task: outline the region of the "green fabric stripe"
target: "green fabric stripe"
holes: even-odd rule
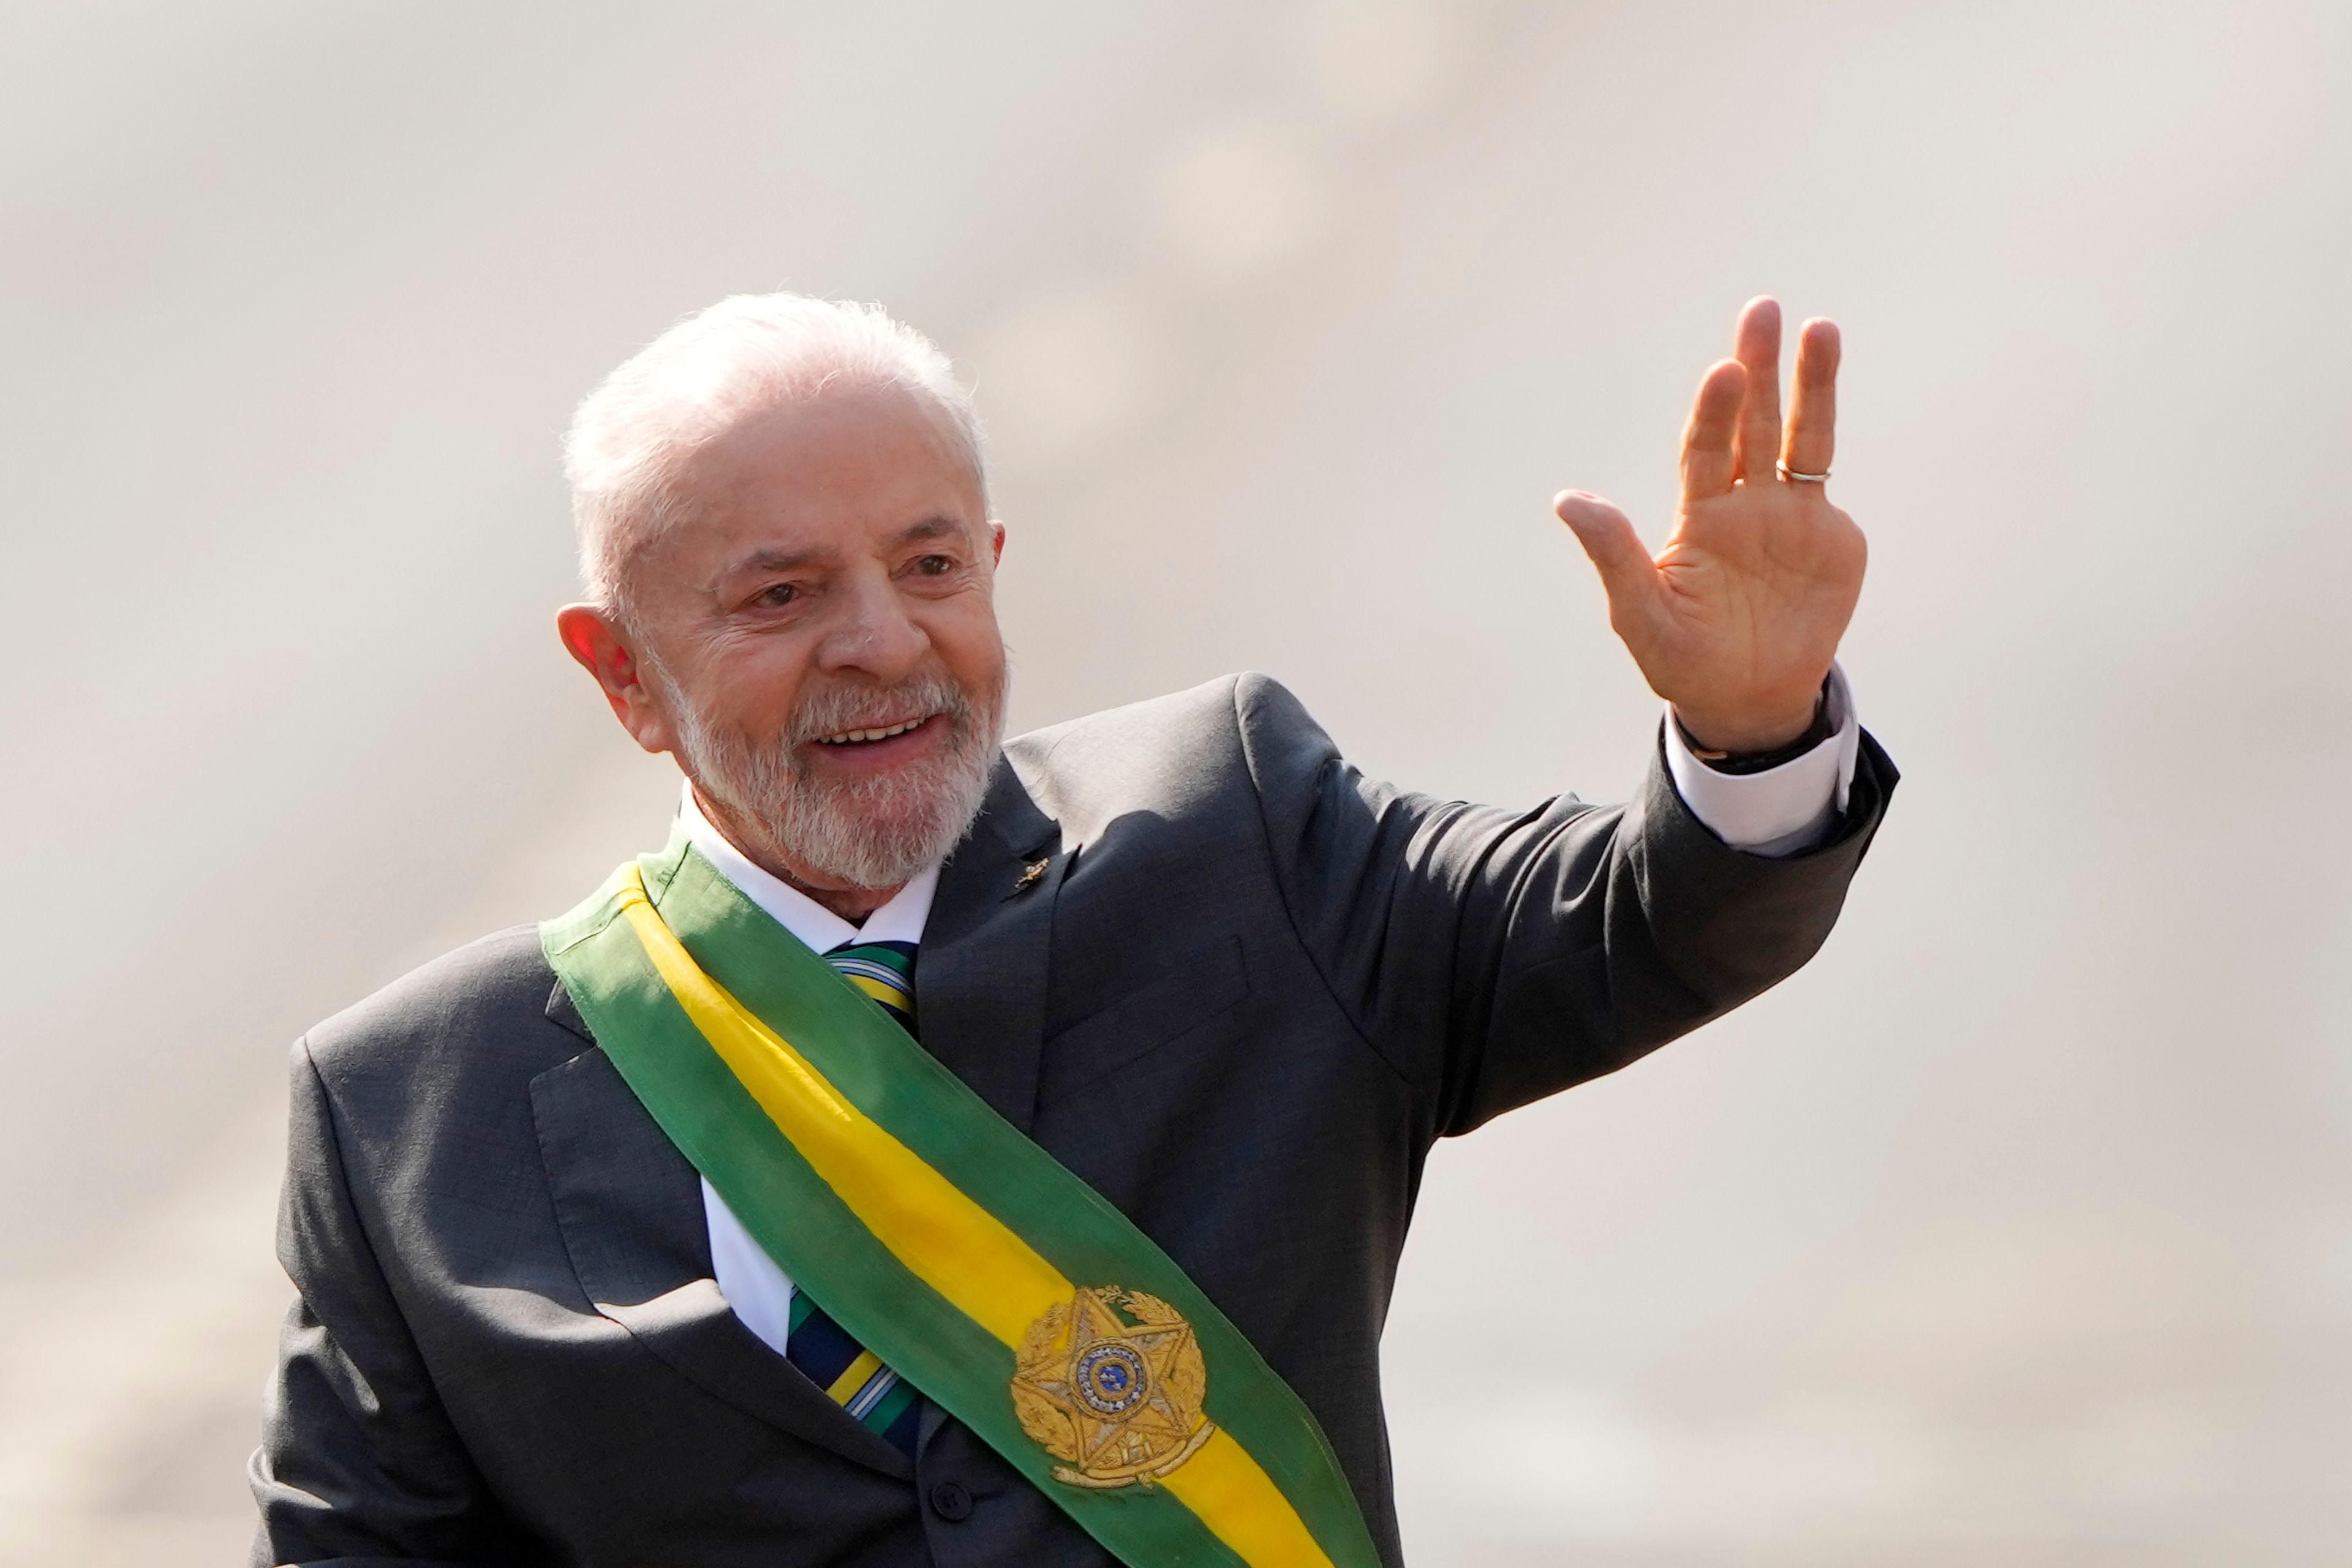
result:
[[[711,976],[806,1056],[837,1089],[1076,1281],[1147,1290],[1168,1300],[1193,1325],[1209,1368],[1207,1411],[1269,1472],[1338,1568],[1378,1568],[1379,1560],[1349,1484],[1313,1415],[1181,1269],[1107,1201],[993,1111],[885,1015],[688,849],[680,832],[662,853],[641,860],[648,889],[666,921]],[[1094,1492],[1052,1481],[1049,1462],[1020,1430],[1003,1394],[1013,1355],[907,1273],[814,1176],[686,1020],[624,923],[593,949],[618,956],[586,967],[634,970],[633,984],[618,989],[632,1032],[645,1014],[662,1015],[665,1026],[630,1045],[630,1055],[698,1058],[690,1070],[666,1062],[647,1102],[665,1092],[716,1099],[735,1108],[724,1114],[695,1099],[657,1121],[688,1120],[730,1174],[723,1182],[677,1131],[671,1134],[793,1279],[823,1279],[827,1303],[860,1304],[857,1316],[829,1307],[845,1330],[993,1444],[1116,1552],[1136,1563],[1233,1560],[1181,1505],[1171,1505],[1213,1557],[1168,1556],[1170,1526],[1152,1528],[1151,1555],[1132,1558],[1097,1521],[1163,1515],[1173,1500],[1139,1487]],[[610,889],[549,930],[548,947],[568,982],[572,935],[610,921]],[[789,1196],[772,1172],[790,1171]]]
[[[877,1432],[885,1432],[918,1395],[916,1388],[902,1377],[899,1382],[891,1388],[862,1419],[866,1425]]]
[[[1004,1391],[1013,1371],[1013,1352],[915,1278],[860,1224],[768,1119],[678,1007],[625,923],[615,920],[609,889],[596,903],[543,926],[542,945],[606,1054],[664,1131],[765,1249],[795,1279],[822,1279],[842,1328],[988,1442],[1109,1551],[1131,1567],[1247,1568],[1186,1509],[1162,1490],[1088,1491],[1054,1481],[1051,1460],[1022,1432]],[[898,1026],[870,1009],[866,1015],[904,1037]]]
[[[854,944],[832,950],[824,955],[830,963],[853,957],[890,970],[898,975],[903,984],[911,985],[912,956],[898,947],[882,943]]]
[[[656,907],[705,970],[799,1049],[851,1100],[1024,1238],[1073,1281],[1145,1289],[1168,1300],[1194,1326],[1209,1366],[1207,1412],[1247,1448],[1284,1491],[1336,1565],[1378,1562],[1355,1497],[1313,1415],[1181,1269],[1116,1208],[997,1114],[934,1058],[881,1023],[854,987],[834,984],[828,968],[687,846],[680,832],[659,858],[669,872]]]

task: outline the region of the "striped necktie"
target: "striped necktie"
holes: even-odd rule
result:
[[[919,1421],[919,1395],[866,1349],[862,1348],[796,1285],[791,1300],[785,1357],[851,1415],[912,1457]],[[912,973],[917,946],[911,942],[889,942],[845,945],[824,955],[828,962],[912,1034],[915,1029]]]

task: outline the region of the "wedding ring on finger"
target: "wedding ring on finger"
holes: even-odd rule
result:
[[[1831,476],[1828,470],[1818,473],[1809,473],[1793,470],[1783,461],[1775,464],[1780,479],[1789,482],[1824,484]]]

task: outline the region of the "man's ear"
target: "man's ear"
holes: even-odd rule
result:
[[[627,637],[606,610],[593,605],[582,603],[564,605],[556,615],[557,628],[567,653],[596,679],[615,716],[641,747],[650,752],[664,753],[675,750],[668,718],[653,689],[644,680],[641,666]]]
[[[988,525],[992,540],[992,564],[1000,563],[1006,536],[1005,525],[1001,520],[990,519]]]

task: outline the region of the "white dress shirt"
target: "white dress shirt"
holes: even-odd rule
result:
[[[1852,690],[1842,668],[1832,663],[1824,702],[1832,734],[1808,752],[1773,769],[1748,774],[1727,773],[1709,767],[1693,753],[1670,714],[1664,724],[1667,766],[1677,793],[1695,816],[1731,847],[1768,858],[1783,858],[1816,846],[1846,805],[1857,763],[1860,733]]]
[[[1817,844],[1844,807],[1855,767],[1860,736],[1852,694],[1842,669],[1832,667],[1828,695],[1832,736],[1791,762],[1764,772],[1733,775],[1710,768],[1692,753],[1671,718],[1664,724],[1666,762],[1675,789],[1694,816],[1732,848],[1777,858]],[[748,859],[701,814],[689,784],[683,790],[680,814],[688,840],[735,888],[819,955],[849,942],[895,941],[919,944],[937,886],[940,865],[926,868],[860,925],[854,925]],[[787,1345],[793,1284],[705,1180],[701,1188],[715,1281],[740,1321],[780,1355]]]

